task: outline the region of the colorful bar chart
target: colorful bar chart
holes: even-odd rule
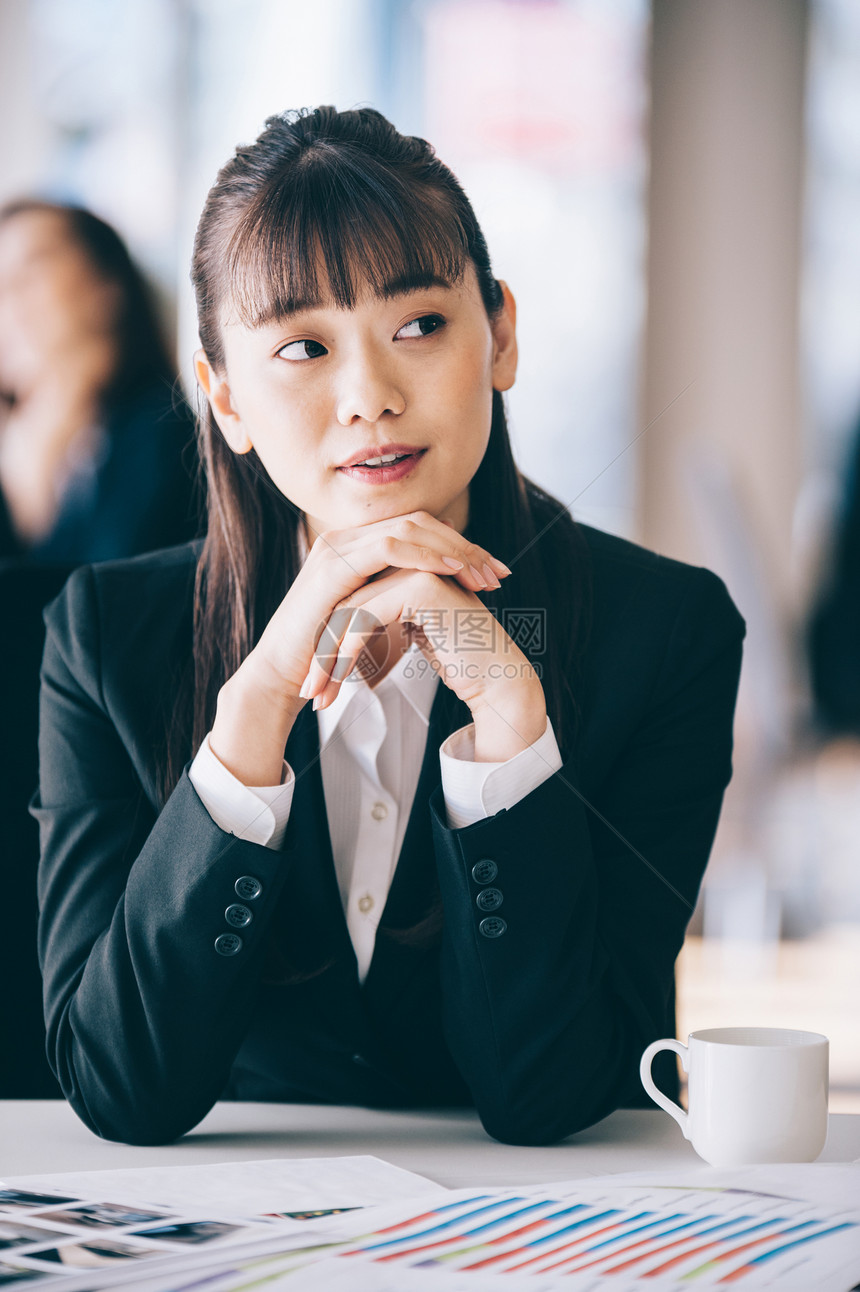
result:
[[[594,1286],[604,1280],[619,1292],[628,1287],[718,1287],[733,1284],[745,1289],[780,1285],[790,1270],[802,1281],[804,1265],[810,1269],[809,1289],[817,1286],[812,1271],[820,1267],[820,1253],[828,1247],[844,1256],[847,1240],[855,1244],[860,1262],[860,1215],[836,1216],[803,1202],[732,1188],[658,1188],[590,1189],[584,1188],[552,1196],[533,1196],[528,1191],[464,1194],[445,1206],[404,1219],[355,1241],[340,1252],[341,1260],[423,1271],[549,1276],[553,1286]]]

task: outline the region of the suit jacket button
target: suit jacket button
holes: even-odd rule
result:
[[[217,937],[214,944],[216,952],[223,956],[232,956],[236,954],[241,950],[243,943],[242,939],[238,935],[229,933],[223,933]]]
[[[257,878],[250,876],[243,876],[236,880],[234,887],[237,895],[245,901],[256,899],[262,894],[262,885]]]
[[[506,932],[507,926],[506,921],[500,917],[488,917],[480,921],[479,928],[482,935],[488,938],[497,938],[501,936]]]
[[[225,912],[225,919],[228,924],[235,928],[241,928],[249,924],[253,917],[251,911],[245,906],[237,903],[229,906]]]
[[[484,858],[478,861],[472,868],[472,876],[476,883],[483,885],[491,883],[496,877],[498,873],[498,865],[491,859]]]
[[[476,898],[476,904],[480,910],[488,912],[497,910],[502,904],[503,900],[503,893],[497,888],[484,888],[478,894]]]

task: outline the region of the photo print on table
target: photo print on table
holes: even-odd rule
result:
[[[133,1231],[131,1236],[189,1244],[197,1244],[211,1241],[239,1231],[242,1226],[220,1221],[204,1220],[200,1221],[188,1221]]]
[[[87,1243],[71,1243],[49,1249],[27,1252],[28,1259],[55,1263],[77,1268],[98,1268],[112,1264],[118,1260],[141,1258],[164,1254],[163,1249],[136,1246],[116,1241],[100,1240]]]
[[[64,1210],[38,1213],[38,1219],[75,1227],[87,1228],[124,1227],[136,1224],[143,1224],[152,1220],[170,1220],[170,1212],[127,1207],[117,1203],[105,1202],[80,1204]]]
[[[341,1214],[362,1208],[357,1206],[349,1207],[332,1208],[316,1210],[286,1211],[264,1214],[263,1219],[278,1219],[309,1220]]]
[[[14,1267],[0,1260],[0,1287],[14,1286],[28,1282],[32,1283],[52,1276],[41,1272]]]
[[[24,1191],[11,1188],[0,1187],[0,1212],[9,1209],[33,1209],[38,1207],[57,1206],[70,1203],[75,1203],[80,1200],[71,1197]]]
[[[61,1231],[44,1228],[40,1228],[15,1221],[0,1220],[0,1250],[38,1243],[43,1243],[61,1239],[67,1239],[70,1235]]]

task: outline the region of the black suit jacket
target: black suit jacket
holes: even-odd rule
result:
[[[158,814],[153,751],[178,673],[189,657],[195,544],[78,570],[46,612],[40,735],[41,788],[32,805],[41,827],[40,936],[49,1056],[65,1095],[85,1122],[101,1136],[135,1142],[166,1142],[193,1127],[218,1098],[353,1103],[382,1106],[474,1103],[489,1134],[508,1142],[552,1142],[641,1097],[637,1062],[648,1041],[674,1032],[673,968],[698,891],[731,768],[731,731],[744,625],[718,577],[583,527],[592,568],[592,626],[578,687],[581,721],[576,749],[563,768],[512,808],[461,830],[447,828],[437,749],[447,735],[469,720],[468,710],[441,682],[434,702],[420,781],[369,972],[361,987],[338,893],[325,812],[316,717],[308,704],[294,726],[285,753],[298,778],[284,848],[277,852],[224,833],[211,821],[185,773]],[[225,958],[214,948],[243,875],[262,885],[238,953]],[[506,932],[493,938],[482,935],[473,867],[484,858],[495,862]],[[408,945],[395,932],[420,920],[441,892],[444,916],[441,940],[430,946]],[[266,944],[284,951],[291,970],[285,982],[272,981]]]

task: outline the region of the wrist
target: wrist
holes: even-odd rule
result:
[[[505,762],[527,749],[544,735],[547,725],[547,712],[543,689],[539,684],[537,689],[532,688],[519,694],[504,693],[498,694],[489,693],[480,697],[471,708],[475,731],[475,762]]]
[[[249,786],[267,786],[281,784],[285,746],[298,712],[303,702],[296,703],[276,688],[269,685],[252,669],[246,667],[247,659],[221,689],[218,696],[215,718],[209,739],[211,751],[225,767],[242,783]]]
[[[239,704],[271,709],[273,716],[291,724],[306,702],[298,696],[291,694],[282,677],[257,647],[251,651],[219,693],[219,703],[222,692]]]

